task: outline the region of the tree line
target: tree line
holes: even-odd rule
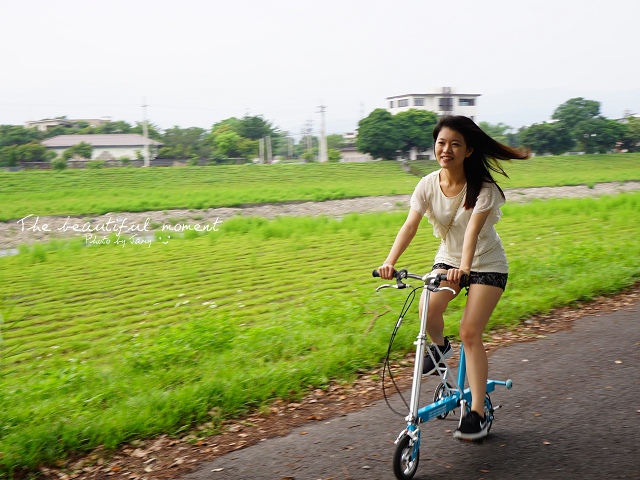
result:
[[[260,144],[262,140],[266,159],[267,147],[273,157],[294,157],[310,161],[317,157],[318,149],[318,138],[309,134],[294,142],[287,132],[282,131],[260,115],[252,116],[247,115],[241,118],[232,117],[214,124],[209,130],[198,127],[183,128],[176,126],[163,130],[153,123],[147,125],[149,137],[164,144],[158,151],[157,158],[177,159],[197,163],[203,159],[215,163],[229,163],[241,159],[252,160],[260,155]],[[42,140],[60,135],[107,134],[142,134],[143,126],[141,122],[132,125],[125,121],[111,121],[94,127],[86,122],[79,121],[53,127],[44,132],[32,128],[10,125],[0,125],[0,167],[9,167],[28,162],[50,162],[57,167],[64,168],[66,160],[76,155],[86,158],[91,158],[91,146],[83,142],[64,151],[60,158],[40,144]],[[343,145],[343,135],[327,135],[329,160],[338,160],[340,155],[337,149]]]
[[[183,128],[176,126],[163,130],[153,123],[147,124],[149,137],[164,144],[158,151],[158,158],[180,159],[195,163],[203,159],[213,163],[231,163],[240,158],[250,160],[259,157],[261,141],[265,157],[267,148],[273,157],[296,158],[311,162],[318,154],[318,137],[306,132],[296,143],[290,135],[259,115],[253,116],[247,115],[241,118],[232,117],[216,123],[209,129],[194,127]],[[525,147],[539,155],[550,154],[557,155],[573,151],[589,153],[603,153],[611,151],[640,151],[640,118],[630,116],[621,121],[607,119],[601,115],[599,102],[578,97],[569,100],[557,107],[553,113],[551,121],[534,124],[513,132],[511,127],[502,123],[494,124],[480,122],[479,126],[496,140],[514,147]],[[439,118],[434,112],[413,109],[393,115],[380,107],[360,121],[355,145],[360,152],[370,154],[375,158],[391,159],[408,156],[410,151],[424,152],[433,146],[432,131]],[[143,133],[143,126],[140,121],[133,125],[124,121],[112,121],[96,126],[79,121],[56,126],[44,132],[32,128],[10,125],[0,125],[0,167],[10,167],[29,162],[49,162],[63,168],[65,160],[75,155],[91,158],[91,146],[85,143],[70,148],[59,158],[39,143],[43,140],[57,135],[80,134],[110,134]],[[337,161],[340,157],[340,148],[348,145],[341,134],[327,135],[329,160]]]
[[[492,137],[498,141],[514,147],[524,147],[539,155],[551,154],[556,155],[576,151],[587,153],[604,153],[614,151],[640,151],[640,118],[629,116],[620,121],[608,119],[601,115],[599,102],[578,97],[567,101],[556,108],[550,122],[544,122],[521,128],[515,133],[511,132],[512,128],[502,123],[494,124],[480,122],[479,126]],[[357,140],[358,151],[369,153],[376,158],[385,158],[389,159],[406,156],[414,146],[418,152],[424,152],[433,146],[432,131],[437,119],[435,113],[422,110],[413,109],[393,115],[384,109],[376,109],[367,117],[360,121]]]

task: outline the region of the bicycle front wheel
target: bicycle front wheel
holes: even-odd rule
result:
[[[408,435],[404,434],[397,443],[393,459],[393,467],[395,476],[399,480],[411,480],[416,473],[419,461],[419,451],[417,443]]]

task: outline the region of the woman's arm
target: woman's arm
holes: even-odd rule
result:
[[[415,236],[422,218],[421,214],[415,210],[411,209],[406,220],[400,229],[397,235],[390,251],[382,266],[377,269],[382,278],[389,279],[393,278],[394,265],[402,254],[407,248]]]

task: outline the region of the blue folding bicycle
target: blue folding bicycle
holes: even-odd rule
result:
[[[407,279],[416,279],[424,283],[419,287],[413,288],[402,310],[392,334],[383,371],[383,388],[384,386],[384,372],[387,368],[392,379],[389,357],[394,338],[411,303],[417,290],[426,289],[420,321],[420,330],[415,343],[416,353],[410,401],[408,406],[409,412],[405,418],[407,425],[400,433],[395,442],[396,446],[393,459],[393,467],[396,478],[400,480],[411,480],[418,469],[420,449],[421,424],[435,418],[443,419],[456,408],[460,408],[460,417],[464,416],[471,408],[471,392],[469,388],[465,389],[466,369],[464,346],[460,346],[460,359],[456,379],[444,359],[437,363],[430,349],[426,348],[426,334],[427,316],[430,293],[447,290],[455,294],[454,290],[448,287],[440,287],[440,282],[447,279],[447,274],[429,274],[423,275],[413,274],[404,269],[395,272],[396,284],[385,284],[378,287],[376,291],[386,288],[406,289],[411,287],[402,280]],[[435,389],[432,403],[420,408],[420,393],[425,350],[431,357],[441,381]],[[510,379],[505,381],[487,380],[484,411],[490,430],[494,417],[494,412],[499,406],[494,407],[489,394],[494,391],[496,386],[505,386],[509,389],[513,386]],[[373,277],[379,277],[378,271],[374,270]]]

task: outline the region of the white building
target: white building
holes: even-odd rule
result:
[[[438,88],[429,93],[397,95],[398,96],[387,97],[387,109],[390,113],[394,114],[411,109],[417,109],[426,110],[434,112],[439,116],[448,115],[461,115],[466,116],[475,121],[477,114],[477,98],[482,94],[460,93],[449,87]]]
[[[156,158],[158,148],[163,145],[160,142],[146,138],[138,134],[87,134],[85,135],[60,135],[42,141],[41,144],[49,150],[54,151],[59,156],[63,151],[72,146],[84,142],[90,144],[93,148],[92,155],[92,159],[111,160],[116,160],[123,157],[127,157],[132,160],[138,158],[138,152],[143,155],[145,150],[145,144],[149,146],[150,159]]]
[[[477,112],[477,98],[482,94],[460,93],[449,87],[444,87],[439,89],[435,89],[429,93],[413,94],[409,94],[387,97],[387,110],[394,115],[400,112],[406,111],[410,109],[415,109],[431,111],[435,113],[439,116],[450,115],[460,115],[468,117],[472,120],[476,122]],[[428,158],[433,158],[433,150],[432,148],[425,152],[419,152],[414,149],[410,152],[409,160],[415,160],[420,154]]]
[[[111,121],[110,117],[104,117],[101,119],[69,119],[63,118],[45,119],[25,122],[25,128],[35,128],[41,131],[45,132],[58,126],[70,127],[79,123],[85,123],[91,126],[99,126]]]

